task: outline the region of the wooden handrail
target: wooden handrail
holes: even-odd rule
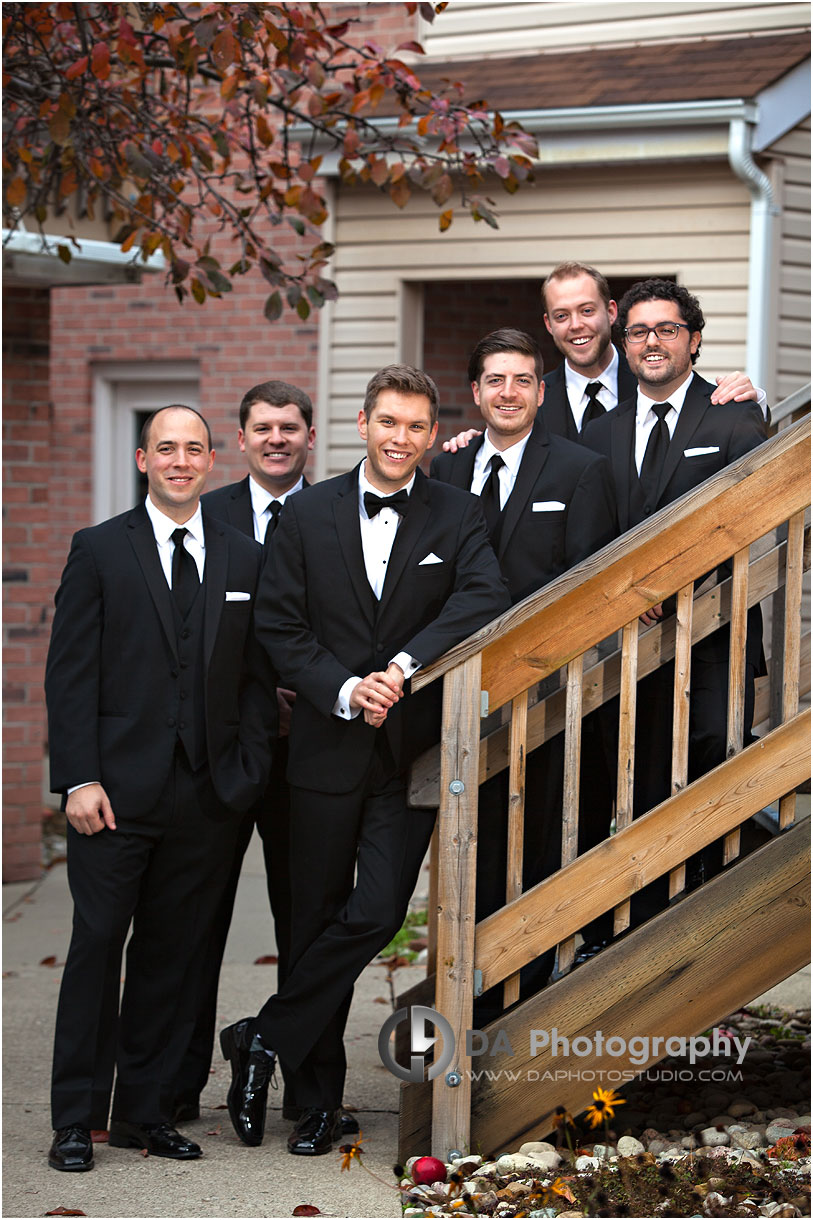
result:
[[[778,434],[522,602],[411,678],[414,691],[422,688],[474,655],[482,652],[483,680],[491,712],[627,623],[716,566],[808,505],[810,482],[810,417]]]

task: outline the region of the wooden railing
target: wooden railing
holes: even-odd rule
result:
[[[801,640],[802,571],[809,565],[805,511],[810,502],[810,417],[796,423],[517,606],[413,678],[414,689],[444,678],[442,745],[421,758],[413,769],[410,803],[439,807],[430,908],[430,969],[436,970],[435,1007],[450,1022],[455,1038],[455,1059],[433,1083],[432,1150],[441,1156],[469,1146],[471,1079],[465,1068],[465,1033],[472,1025],[476,973],[478,992],[503,982],[506,1007],[518,997],[518,971],[558,941],[560,973],[570,968],[577,930],[611,910],[616,935],[629,926],[629,897],[654,878],[669,874],[671,897],[683,891],[687,857],[725,834],[725,862],[738,856],[740,825],[769,802],[780,799],[780,826],[794,822],[795,788],[809,773],[809,714],[799,712],[800,690],[809,690],[809,636]],[[526,752],[565,730],[565,773],[561,871],[521,894],[525,764]],[[692,644],[730,622],[727,761],[688,787],[688,717]],[[672,796],[632,822],[637,681],[675,657]],[[617,696],[619,703],[618,779],[614,835],[577,859],[581,723],[584,715]],[[507,905],[474,927],[478,785],[507,766],[509,778]],[[766,736],[742,750],[747,608],[775,595],[781,589],[781,625],[774,625],[773,683],[780,688]],[[639,614],[676,594],[677,614],[652,628],[641,628]],[[730,578],[695,596],[694,582],[729,560]],[[757,694],[756,724],[768,718],[773,693],[763,685]],[[563,669],[560,687],[535,701],[536,684]],[[508,719],[481,739],[481,716],[502,710]],[[619,631],[622,645],[607,652],[607,640]]]

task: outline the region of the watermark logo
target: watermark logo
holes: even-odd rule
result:
[[[421,1006],[413,1006],[399,1009],[389,1017],[382,1027],[378,1039],[378,1050],[381,1061],[387,1069],[401,1080],[412,1083],[421,1083],[425,1078],[425,1052],[438,1041],[438,1036],[427,1034],[426,1029],[427,1022],[437,1029],[443,1040],[443,1050],[429,1067],[427,1078],[431,1081],[444,1072],[454,1056],[455,1042],[451,1025],[442,1015],[432,1008]],[[403,1066],[395,1060],[390,1042],[392,1032],[404,1021],[409,1022],[410,1050],[410,1067]]]

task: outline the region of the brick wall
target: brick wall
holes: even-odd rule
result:
[[[3,444],[4,468],[3,513],[3,788],[3,860],[5,880],[22,880],[37,876],[41,866],[42,770],[45,718],[42,672],[48,642],[50,601],[53,593],[50,571],[49,480],[59,458],[54,449],[49,394],[49,291],[40,289],[5,287],[3,293],[4,338],[3,343],[4,373]]]

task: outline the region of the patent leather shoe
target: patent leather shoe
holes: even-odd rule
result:
[[[119,1120],[113,1120],[110,1125],[108,1142],[112,1147],[146,1149],[150,1155],[180,1160],[195,1159],[201,1156],[202,1152],[198,1145],[185,1137],[166,1122],[154,1124],[137,1124]]]
[[[339,1134],[344,1135],[354,1135],[360,1132],[359,1124],[355,1116],[343,1107],[339,1112]],[[283,1106],[282,1116],[285,1121],[297,1123],[301,1120],[306,1112],[301,1106]]]
[[[612,943],[610,939],[605,939],[596,941],[584,943],[576,953],[573,963],[574,967],[581,965],[598,955],[602,950]]]
[[[314,1156],[329,1153],[332,1149],[334,1140],[340,1135],[340,1111],[328,1110],[307,1109],[288,1140],[288,1151],[295,1155]]]
[[[48,1156],[48,1163],[54,1169],[71,1172],[90,1171],[94,1166],[92,1141],[90,1130],[77,1126],[58,1128],[54,1133],[54,1137]]]
[[[249,1146],[260,1146],[264,1134],[268,1089],[273,1078],[276,1059],[275,1051],[265,1047],[257,1034],[251,1035],[251,1019],[244,1019],[224,1029],[219,1036],[223,1056],[231,1064],[232,1078],[227,1097],[228,1110],[235,1131],[240,1139]]]

